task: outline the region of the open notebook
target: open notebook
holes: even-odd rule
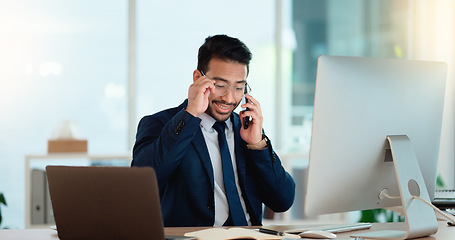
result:
[[[197,237],[197,239],[202,240],[224,240],[243,239],[266,240],[273,240],[285,238],[301,239],[300,236],[288,234],[285,236],[281,236],[269,234],[262,233],[254,229],[249,229],[238,227],[228,228],[217,227],[186,233],[185,236]]]

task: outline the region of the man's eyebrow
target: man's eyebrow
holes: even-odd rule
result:
[[[225,82],[227,83],[231,81],[228,80],[223,78],[218,77],[214,77],[211,79]],[[235,83],[246,83],[246,80],[238,80],[240,81],[236,81]]]

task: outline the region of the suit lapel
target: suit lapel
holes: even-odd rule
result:
[[[210,158],[205,140],[201,130],[199,126],[196,132],[194,139],[192,140],[192,144],[196,151],[206,172],[208,177],[209,177],[212,189],[213,191],[214,187],[214,181],[213,170]],[[188,99],[187,99],[177,108],[182,109],[186,108],[186,107],[188,103]]]
[[[214,181],[213,170],[211,162],[210,157],[204,137],[200,128],[196,131],[196,133],[194,139],[192,140],[192,144],[198,154],[202,164],[209,178],[211,183],[212,189],[214,189]]]

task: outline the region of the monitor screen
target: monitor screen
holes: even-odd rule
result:
[[[379,198],[380,192],[387,188],[390,196],[400,196],[393,162],[387,161],[389,144],[385,137],[392,135],[406,135],[412,143],[430,198],[433,199],[435,187],[445,91],[447,67],[445,63],[389,59],[328,56],[321,56],[318,62],[310,155],[305,204],[305,214],[313,215],[397,206],[401,205],[400,199]]]

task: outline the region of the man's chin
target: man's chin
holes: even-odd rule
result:
[[[216,120],[219,121],[226,121],[230,116],[232,112],[228,114],[224,113],[220,114],[221,113],[217,113],[211,116]]]
[[[232,113],[232,111],[228,113],[221,113],[214,111],[209,111],[209,108],[208,111],[205,112],[212,117],[217,121],[225,121],[229,118]]]

